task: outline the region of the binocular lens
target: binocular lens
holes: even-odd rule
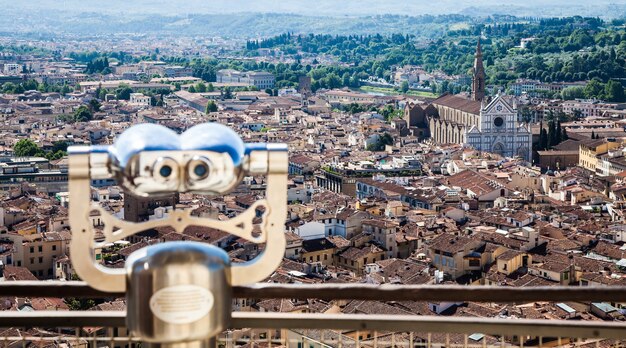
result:
[[[197,164],[194,168],[194,173],[199,177],[203,177],[207,174],[208,170],[208,166],[204,163],[200,163],[202,164]]]
[[[172,172],[172,168],[168,165],[165,165],[160,168],[159,173],[162,177],[166,178],[170,176]]]

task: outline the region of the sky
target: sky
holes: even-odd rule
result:
[[[36,9],[44,10],[53,9],[59,9],[74,12],[95,12],[137,14],[144,14],[153,13],[179,15],[184,14],[207,13],[264,12],[293,13],[307,15],[339,16],[389,14],[404,14],[409,15],[458,13],[470,7],[519,8],[535,9],[540,12],[540,8],[547,7],[551,8],[579,6],[584,7],[595,7],[612,3],[619,4],[626,4],[626,0],[526,0],[522,1],[502,0],[110,0],[106,1],[82,0],[44,0],[30,1],[0,0],[0,4],[9,8],[29,10]]]

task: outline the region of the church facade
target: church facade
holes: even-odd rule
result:
[[[409,104],[405,107],[405,121],[411,133],[421,139],[430,139],[434,142],[444,144],[449,143],[462,144],[482,151],[495,153],[508,157],[519,156],[528,161],[532,159],[532,136],[529,126],[517,122],[517,111],[515,101],[511,98],[503,96],[497,96],[493,98],[486,97],[485,88],[485,73],[482,58],[481,46],[479,41],[476,51],[473,70],[472,92],[469,98],[459,95],[445,94],[426,106]]]
[[[507,157],[513,157],[518,156],[529,162],[532,157],[532,134],[528,126],[517,122],[517,110],[514,101],[503,96],[496,96],[488,102],[484,102],[480,114],[480,123],[469,128],[466,132],[465,144],[477,150],[498,154]]]

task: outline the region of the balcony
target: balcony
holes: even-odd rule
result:
[[[322,347],[428,347],[581,346],[622,346],[621,340],[626,341],[626,323],[617,321],[556,320],[476,317],[367,314],[273,313],[269,312],[233,312],[230,329],[220,335],[214,344],[223,347],[251,346]],[[561,286],[520,288],[481,286],[393,285],[339,284],[308,285],[300,284],[257,284],[252,286],[233,288],[233,297],[243,299],[294,299],[305,300],[310,298],[332,300],[420,301],[431,303],[472,302],[499,303],[562,302],[626,302],[626,287],[571,287]],[[120,347],[133,346],[141,341],[138,337],[130,337],[125,330],[125,311],[2,311],[0,315],[0,327],[13,329],[2,331],[0,338],[3,347],[24,346],[81,347]],[[6,282],[0,285],[0,297],[80,297],[101,298],[124,297],[122,293],[101,293],[80,282],[34,282]]]

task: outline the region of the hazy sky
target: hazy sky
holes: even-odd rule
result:
[[[22,9],[63,9],[69,11],[91,11],[113,13],[131,13],[135,14],[148,13],[173,14],[198,13],[253,12],[273,12],[294,13],[310,15],[367,15],[391,13],[412,15],[429,14],[458,13],[469,7],[480,7],[484,6],[502,8],[510,7],[534,9],[542,7],[557,8],[561,6],[571,7],[575,6],[592,7],[611,3],[626,4],[626,0],[462,0],[110,0],[106,1],[82,0],[39,0],[35,1],[11,0],[0,0],[0,5],[5,8]]]

